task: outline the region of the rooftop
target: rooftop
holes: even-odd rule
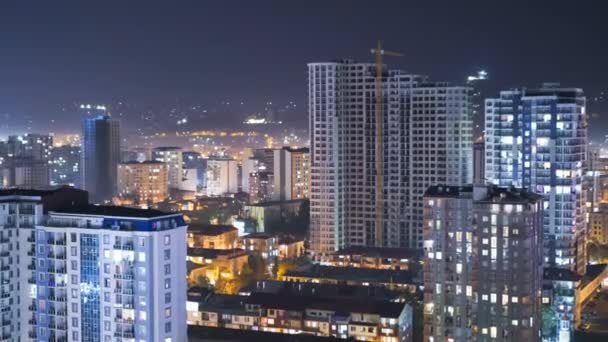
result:
[[[457,186],[435,185],[428,188],[423,196],[428,197],[468,198],[474,198],[476,202],[495,203],[534,203],[541,199],[542,196],[523,189],[511,187],[500,187],[492,185],[474,186],[470,185],[464,186]]]
[[[217,236],[229,232],[235,231],[239,230],[235,227],[230,225],[221,225],[199,224],[193,224],[188,227],[188,232],[198,234],[210,236]]]
[[[543,279],[547,280],[570,281],[576,282],[581,280],[582,276],[575,272],[568,269],[559,268],[553,267],[547,267],[549,268],[544,268],[543,273]]]
[[[287,146],[285,147],[282,148],[290,152],[309,153],[309,148],[305,147],[299,148],[294,148]]]
[[[188,257],[201,257],[207,259],[213,259],[217,258],[221,256],[232,257],[242,256],[248,254],[242,249],[219,249],[199,248],[195,247],[193,248],[188,248],[187,253]]]
[[[160,161],[148,160],[141,162],[134,161],[121,163],[118,165],[162,165],[166,164]]]
[[[350,281],[367,282],[371,284],[378,283],[415,284],[414,273],[410,271],[377,269],[349,267],[341,267],[314,265],[307,265],[287,272],[286,271],[285,276],[296,277],[332,279],[340,281]]]
[[[377,314],[383,317],[396,318],[400,315],[403,309],[406,304],[387,301],[373,300],[369,298],[350,298],[326,296],[279,293],[252,292],[249,296],[241,295],[229,295],[215,294],[207,296],[200,304],[199,308],[203,311],[232,312],[245,312],[245,304],[252,304],[259,305],[265,308],[271,308],[292,311],[298,311],[304,314],[305,309],[315,309],[333,311],[346,317],[351,313],[360,313]]]
[[[98,216],[121,217],[142,218],[147,219],[172,215],[182,215],[178,213],[169,213],[157,210],[149,209],[143,209],[115,206],[108,206],[89,205],[55,210],[52,213],[66,214],[89,215]]]
[[[451,197],[455,198],[466,197],[471,197],[473,192],[473,186],[455,186],[437,185],[434,186],[430,186],[425,192],[424,197]]]
[[[264,307],[270,308],[283,309],[293,311],[303,311],[307,309],[329,310],[339,312],[347,315],[353,312],[360,313],[377,314],[383,317],[395,318],[399,316],[404,308],[405,304],[386,301],[380,301],[367,299],[355,298],[324,297],[313,295],[313,296],[292,294],[253,292],[244,301],[249,304],[258,304]]]
[[[86,191],[67,186],[64,186],[53,189],[44,190],[26,189],[15,188],[11,189],[0,189],[0,197],[11,196],[41,197],[48,195],[53,194],[64,192],[86,192]]]
[[[306,201],[308,201],[308,199],[292,199],[294,200],[274,201],[263,202],[252,204],[247,204],[246,207],[264,207],[279,206],[285,204],[289,204],[302,203]]]
[[[241,237],[243,239],[261,239],[265,240],[269,239],[274,238],[277,236],[268,233],[258,232],[256,233],[251,233]]]
[[[333,253],[335,255],[359,255],[371,257],[387,258],[404,259],[408,259],[420,257],[422,255],[420,250],[407,248],[371,247],[363,246],[352,246],[340,250]]]
[[[159,146],[161,147],[157,147],[153,148],[153,151],[176,151],[181,150],[181,147],[173,146]]]
[[[391,301],[400,297],[401,291],[392,290],[385,287],[356,285],[333,284],[327,283],[295,282],[272,280],[260,280],[251,286],[240,289],[240,293],[264,292],[264,293],[300,295],[345,298],[373,298],[377,300],[386,300]]]

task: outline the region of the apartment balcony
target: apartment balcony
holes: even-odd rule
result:
[[[115,273],[114,276],[115,279],[121,279],[130,280],[134,279],[134,273],[132,272],[123,272],[121,273]]]
[[[12,295],[8,292],[4,292],[0,293],[0,298],[4,299],[7,298],[8,298]]]
[[[3,265],[1,266],[0,267],[0,271],[8,271],[10,270],[10,266],[8,265]]]
[[[32,303],[32,304],[28,306],[28,309],[31,311],[36,311],[37,309],[37,307],[35,303]]]
[[[129,319],[121,317],[115,317],[115,323],[121,324],[132,325],[133,325],[135,321],[133,319]]]
[[[35,317],[34,317],[30,319],[29,318],[28,323],[31,325],[37,325],[37,321]]]
[[[27,242],[33,243],[36,242],[35,236],[33,235],[27,238]]]
[[[114,334],[115,337],[129,338],[133,338],[135,337],[134,330],[116,330]]]
[[[30,277],[29,279],[28,277],[28,283],[31,284],[36,284],[36,279],[34,277]]]
[[[30,256],[35,256],[36,254],[35,248],[30,248],[32,249],[28,250],[27,255]]]
[[[11,254],[10,253],[9,251],[3,251],[1,252],[0,253],[0,257],[7,257]]]
[[[55,241],[55,245],[65,246],[66,244],[66,240],[64,239],[59,239]]]
[[[11,321],[10,320],[6,320],[4,318],[1,322],[1,326],[4,327],[9,326],[11,325]]]
[[[120,287],[116,287],[114,293],[116,293],[126,295],[133,295],[134,292],[132,288]]]
[[[132,251],[134,248],[133,242],[125,242],[127,243],[118,244],[120,243],[115,243],[113,246],[114,249],[124,250],[128,250]]]
[[[37,334],[36,330],[30,330],[28,333],[28,337],[32,339],[37,339]]]
[[[0,243],[9,243],[10,241],[10,239],[8,238],[2,237],[4,238],[0,238]]]

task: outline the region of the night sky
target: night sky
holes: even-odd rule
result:
[[[173,103],[180,102],[208,107],[220,106],[221,102],[239,103],[238,107],[223,109],[232,120],[241,120],[244,113],[260,111],[266,101],[281,104],[295,101],[299,108],[289,113],[294,125],[306,125],[306,63],[347,57],[370,61],[369,49],[381,38],[387,48],[405,53],[405,58],[390,60],[391,65],[416,73],[427,74],[434,79],[460,83],[479,68],[485,68],[498,87],[535,86],[546,80],[583,88],[590,100],[608,89],[608,26],[604,1],[498,1],[415,1],[345,1],[98,1],[23,1],[1,0],[0,5],[0,118],[4,120],[1,132],[24,130],[28,124],[35,130],[69,131],[78,129],[79,115],[69,105],[83,102],[104,103],[121,100],[162,116]],[[608,103],[590,103],[591,110],[607,115]]]

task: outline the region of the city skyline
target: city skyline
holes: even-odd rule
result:
[[[113,114],[122,117],[124,127],[136,126],[147,113],[155,118],[148,125],[159,125],[159,130],[176,128],[178,118],[170,118],[172,108],[187,113],[183,107],[200,106],[205,122],[221,127],[229,117],[232,122],[255,112],[263,112],[266,102],[273,102],[279,110],[292,102],[297,106],[286,113],[290,125],[306,127],[306,89],[300,84],[306,73],[305,63],[351,57],[363,62],[371,61],[369,50],[379,38],[390,49],[402,52],[405,56],[391,62],[396,68],[427,74],[432,78],[460,83],[480,69],[487,70],[497,89],[526,86],[534,87],[546,81],[584,88],[589,97],[590,114],[607,112],[606,90],[601,78],[608,50],[600,41],[607,32],[596,3],[580,7],[586,15],[571,17],[567,1],[552,2],[552,16],[543,16],[543,24],[535,24],[545,10],[541,5],[526,5],[526,11],[520,11],[517,5],[473,3],[466,5],[430,4],[404,5],[389,1],[379,8],[363,2],[352,2],[348,8],[335,4],[310,3],[285,5],[262,1],[254,6],[235,1],[232,11],[213,3],[172,6],[134,2],[127,5],[85,6],[75,3],[29,6],[6,3],[0,4],[0,37],[7,52],[0,54],[0,115],[4,118],[0,132],[77,131],[74,108],[81,103],[114,104]],[[581,47],[566,49],[561,45],[569,39]],[[426,25],[424,20],[431,12],[433,25]]]
[[[385,342],[572,342],[608,336],[608,119],[608,47],[603,5],[585,1],[492,2],[475,0],[465,2],[331,1],[282,2],[270,0],[187,1],[172,3],[140,0],[84,4],[75,0],[18,2],[6,0],[0,4],[0,340],[61,342],[96,341],[156,342],[342,339]]]

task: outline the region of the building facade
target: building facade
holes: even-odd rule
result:
[[[273,200],[287,200],[308,198],[309,194],[309,177],[310,155],[308,148],[293,149],[288,147],[274,150],[274,177]]]
[[[34,134],[29,133],[27,134],[9,136],[7,140],[0,143],[0,156],[1,186],[5,188],[12,187],[35,189],[39,189],[48,187],[50,183],[49,176],[49,163],[53,146],[53,139],[52,135]]]
[[[137,162],[118,164],[118,193],[119,201],[136,205],[147,206],[165,201],[169,196],[168,188],[169,182],[169,174],[167,165],[165,163],[153,161],[146,161],[141,163]]]
[[[403,342],[411,342],[413,337],[413,314],[411,306],[406,304],[360,298],[321,297],[296,294],[281,294],[254,292],[247,296],[239,295],[212,295],[201,301],[188,301],[188,321],[191,325],[292,334],[307,334],[322,337],[331,337],[364,341]]]
[[[472,142],[469,88],[427,81],[424,77],[406,74],[398,70],[385,70],[382,79],[383,147],[382,180],[384,194],[378,197],[376,179],[376,69],[375,64],[346,61],[308,64],[309,126],[311,150],[310,160],[311,248],[316,253],[328,253],[352,245],[422,248],[422,197],[427,187],[439,183],[460,185],[472,182]]]
[[[542,324],[541,293],[543,283],[542,232],[542,216],[543,204],[541,196],[522,190],[481,186],[452,187],[448,186],[435,186],[429,188],[425,196],[424,325],[424,341],[540,341]]]
[[[168,175],[168,180],[169,188],[174,189],[180,189],[183,177],[183,162],[182,151],[180,147],[157,147],[152,150],[152,160],[155,161],[164,163],[167,165]]]
[[[600,244],[608,244],[608,210],[604,209],[596,212],[589,213],[589,239],[596,242]]]
[[[3,310],[2,336],[9,340],[36,341],[115,341],[121,340],[186,341],[186,310],[185,265],[185,225],[181,214],[168,214],[156,211],[88,205],[87,193],[80,190],[61,188],[53,191],[14,190],[0,191],[0,215],[4,228],[0,239],[2,244],[3,300],[8,310]]]
[[[207,162],[207,194],[211,196],[220,196],[229,193],[234,193],[238,192],[239,177],[238,176],[238,164],[236,160],[219,158],[210,158]]]
[[[87,110],[88,117],[83,120],[82,130],[81,153],[81,174],[82,180],[81,184],[84,190],[89,192],[91,201],[95,203],[102,203],[110,201],[116,193],[117,185],[117,169],[120,158],[120,134],[119,121],[110,117],[105,111],[105,107],[98,105],[94,111],[90,106]]]
[[[485,138],[486,160],[485,175],[490,183],[502,186],[512,186],[524,188],[544,196],[545,263],[549,266],[570,268],[583,275],[586,262],[584,243],[586,233],[583,183],[587,141],[585,98],[582,90],[575,88],[563,88],[553,84],[545,84],[539,89],[518,89],[500,92],[500,97],[486,100],[486,134]]]
[[[57,185],[67,185],[79,188],[81,187],[80,165],[81,159],[81,147],[78,145],[64,145],[62,146],[57,146],[53,147],[49,164],[50,168],[50,183],[52,186]]]

